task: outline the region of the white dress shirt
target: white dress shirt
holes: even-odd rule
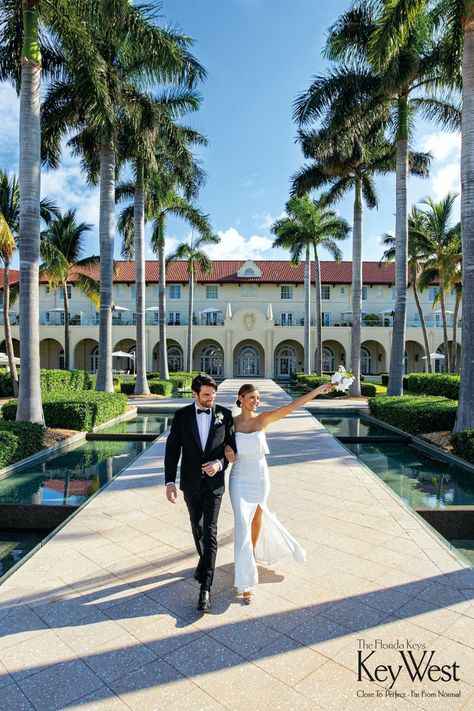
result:
[[[211,424],[211,420],[213,413],[211,408],[208,413],[203,412],[198,414],[198,409],[203,409],[196,404],[195,407],[195,412],[197,423],[202,449],[204,451],[207,441]]]

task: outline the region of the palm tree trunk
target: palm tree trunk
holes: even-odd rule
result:
[[[321,281],[320,264],[316,244],[314,244],[315,264],[315,288],[316,296],[315,300],[316,312],[316,348],[315,371],[317,375],[322,375],[322,325],[321,302]]]
[[[425,320],[422,308],[420,303],[416,281],[417,275],[415,266],[412,272],[412,281],[414,297],[419,317],[420,324],[422,331],[424,343],[424,347],[427,366],[427,372],[430,373],[432,372],[432,365],[430,357],[430,352],[428,339]]]
[[[9,274],[10,260],[8,257],[4,257],[4,290],[3,307],[4,327],[6,350],[12,383],[13,391],[13,395],[17,397],[19,388],[16,364],[14,358],[14,352],[9,315],[10,294],[9,287]]]
[[[103,143],[100,156],[100,207],[99,230],[100,254],[100,309],[99,332],[99,355],[96,387],[97,391],[113,392],[112,363],[112,312],[113,258],[115,223],[115,152],[108,142]]]
[[[134,230],[136,277],[136,347],[135,357],[136,379],[134,393],[143,395],[150,394],[146,372],[145,314],[145,248],[144,225],[144,166],[142,160],[137,160],[136,169],[136,181],[134,199]]]
[[[465,4],[463,64],[463,77],[462,98],[463,102],[462,119],[461,168],[461,223],[463,264],[462,268],[463,278],[463,323],[461,361],[461,380],[459,401],[456,421],[454,431],[474,427],[474,182],[471,178],[474,174],[474,5],[472,1]]]
[[[64,362],[65,370],[69,370],[70,364],[70,335],[69,312],[69,301],[67,291],[67,284],[66,281],[63,285],[63,293],[64,315],[65,322],[64,323]]]
[[[452,349],[451,356],[451,370],[454,374],[456,372],[457,364],[457,324],[459,311],[461,300],[461,294],[456,292],[455,307],[454,305],[453,322]]]
[[[355,195],[353,211],[353,234],[352,257],[352,285],[351,298],[352,320],[351,343],[351,367],[353,375],[355,379],[350,389],[350,394],[357,397],[361,396],[360,375],[361,349],[361,309],[362,287],[362,222],[363,218],[362,195],[362,183],[360,177],[356,175],[355,182]]]
[[[450,359],[449,344],[447,324],[446,306],[445,301],[445,295],[444,282],[440,275],[439,282],[440,280],[440,305],[442,318],[443,330],[444,353],[445,359],[445,371],[450,373]]]
[[[158,243],[158,256],[160,272],[159,285],[159,363],[160,379],[165,380],[169,379],[168,363],[167,359],[166,310],[166,272],[165,251],[164,228],[164,216],[159,216],[159,229],[160,233]]]
[[[194,264],[191,262],[189,266],[189,277],[188,286],[189,290],[188,307],[188,318],[187,341],[186,364],[186,369],[190,374],[192,371],[192,353],[193,331],[193,319],[194,297]]]
[[[309,374],[311,371],[311,341],[310,337],[311,317],[310,296],[311,276],[311,263],[310,244],[308,244],[306,248],[306,256],[304,282],[304,301],[305,305],[304,312],[304,373]]]
[[[40,145],[41,141],[40,108],[41,58],[38,45],[38,0],[23,0],[24,45],[22,54],[19,145],[20,149],[19,179],[20,187],[20,221],[19,238],[20,268],[20,295],[19,299],[21,356],[22,360],[22,375],[19,385],[19,400],[16,419],[20,421],[26,421],[44,424],[41,395],[40,377],[39,324],[39,273],[40,251],[40,201],[41,179]]]
[[[407,211],[408,159],[408,97],[403,97],[399,100],[398,109],[398,130],[396,148],[396,215],[395,238],[395,272],[396,300],[393,327],[389,380],[387,395],[399,396],[403,393],[404,360],[406,328],[407,291],[408,216]]]

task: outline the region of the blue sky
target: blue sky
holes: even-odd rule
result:
[[[349,0],[295,0],[291,3],[283,0],[163,0],[161,12],[164,21],[182,29],[195,40],[193,52],[209,73],[200,89],[203,96],[202,108],[187,121],[207,136],[210,145],[199,153],[209,179],[199,198],[200,207],[211,216],[214,228],[221,236],[221,244],[212,248],[211,257],[225,259],[262,258],[266,259],[287,258],[287,252],[272,249],[271,223],[283,213],[289,190],[289,177],[303,162],[295,137],[296,129],[292,119],[292,104],[297,95],[308,87],[312,76],[324,71],[326,64],[321,54],[327,28],[349,4]],[[410,179],[410,204],[429,194],[440,200],[449,190],[459,190],[459,135],[441,132],[437,126],[419,125],[415,143],[418,149],[431,150],[434,158],[429,180]],[[77,160],[65,154],[60,169],[43,173],[41,193],[55,196],[62,208],[77,207],[79,218],[94,225],[88,243],[90,253],[98,253],[98,191],[86,187]],[[389,176],[377,181],[380,200],[379,209],[364,213],[364,259],[378,259],[382,251],[378,240],[380,233],[394,230],[395,192],[394,176]],[[18,171],[17,129],[18,103],[14,90],[6,84],[0,86],[0,167],[9,171]],[[189,228],[183,223],[170,221],[168,229],[169,250],[190,236]],[[352,199],[351,194],[335,207],[350,223],[352,214]],[[351,259],[351,246],[349,240],[341,244],[345,259]],[[121,254],[117,237],[116,257]]]

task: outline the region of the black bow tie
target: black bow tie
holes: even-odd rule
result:
[[[212,411],[209,409],[197,409],[197,413],[198,415],[203,413],[208,414]]]

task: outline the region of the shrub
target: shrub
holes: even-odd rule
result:
[[[45,428],[38,424],[23,422],[8,422],[0,421],[0,467],[5,467],[33,454],[44,448],[44,436]]]
[[[71,394],[48,395],[43,398],[43,409],[46,425],[50,427],[80,430],[87,430],[92,428],[124,413],[127,405],[127,398],[123,394],[86,391],[79,394],[69,393]],[[2,415],[5,420],[15,420],[18,400],[13,400],[2,407]]]
[[[171,381],[153,379],[148,381],[150,392],[154,394],[164,395],[162,396],[169,397],[175,390],[174,383]]]
[[[415,373],[405,376],[404,381],[406,380],[409,390],[414,393],[419,393],[438,396],[443,396],[453,400],[457,400],[459,396],[460,383],[461,375],[451,374],[443,374]]]
[[[397,397],[381,396],[370,398],[368,402],[371,415],[402,430],[415,435],[428,432],[449,430],[453,429],[458,404],[446,398],[430,396],[410,396]]]
[[[377,389],[374,384],[368,383],[364,383],[362,384],[361,385],[361,395],[367,397],[373,397],[377,395]]]
[[[170,373],[169,377],[170,381],[174,383],[176,387],[174,388],[177,389],[190,390],[192,382],[194,375],[187,373],[183,373],[173,372],[175,373]]]
[[[466,429],[453,433],[450,438],[450,441],[453,447],[453,453],[469,462],[474,463],[474,429]]]
[[[389,374],[387,373],[382,373],[381,376],[381,384],[386,387],[388,386],[389,380]]]
[[[383,326],[383,321],[380,315],[376,313],[369,313],[362,317],[363,325],[371,327],[379,326]]]
[[[46,369],[40,371],[40,378],[42,394],[52,393],[55,394],[61,393],[80,392],[86,390],[90,390],[91,384],[91,377],[88,372],[80,370],[52,370]]]

